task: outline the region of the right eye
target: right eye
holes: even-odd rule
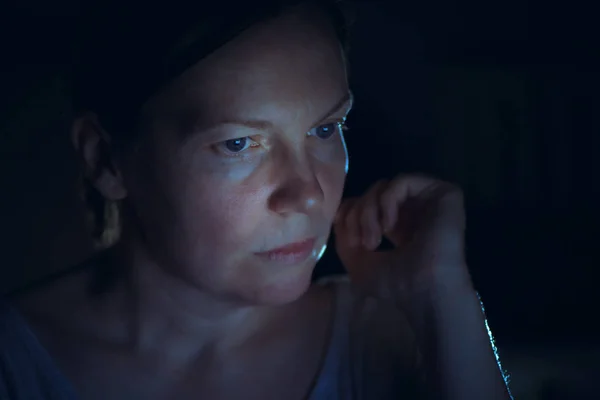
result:
[[[245,151],[250,148],[259,146],[260,145],[249,137],[241,137],[237,138],[228,140],[215,144],[215,149],[229,156],[234,156]]]

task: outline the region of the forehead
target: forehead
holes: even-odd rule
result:
[[[266,117],[276,111],[297,109],[304,107],[310,112],[318,112],[330,106],[348,91],[343,53],[334,31],[327,18],[321,11],[312,6],[301,5],[274,19],[253,27],[187,71],[150,102],[153,108],[158,107],[164,115],[191,114],[201,118],[256,117],[264,113]]]

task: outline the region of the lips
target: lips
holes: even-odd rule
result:
[[[259,257],[272,261],[285,264],[297,264],[305,261],[312,255],[316,242],[316,238],[310,238],[299,242],[289,244],[282,247],[264,252],[256,253]]]

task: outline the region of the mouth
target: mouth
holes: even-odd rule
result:
[[[270,250],[265,252],[255,253],[258,256],[265,259],[282,264],[293,265],[301,263],[307,260],[313,253],[316,242],[316,238],[310,238],[302,241],[289,244],[282,247]]]

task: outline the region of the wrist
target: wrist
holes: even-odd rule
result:
[[[451,299],[455,299],[467,295],[471,295],[475,293],[475,289],[470,275],[466,266],[453,269],[461,272],[441,274],[433,278],[428,286],[425,296],[426,299],[435,303],[440,302],[445,302]]]
[[[430,274],[427,278],[414,285],[414,290],[410,294],[411,302],[434,302],[445,301],[449,298],[453,298],[465,294],[469,294],[474,292],[474,286],[466,264],[456,267],[439,268],[442,272]]]
[[[461,304],[469,303],[478,297],[470,276],[466,267],[464,267],[464,273],[441,274],[428,280],[426,284],[420,285],[419,290],[414,292],[399,305],[407,313],[415,328],[424,328],[424,326],[435,322],[438,318],[459,312],[462,308]]]

